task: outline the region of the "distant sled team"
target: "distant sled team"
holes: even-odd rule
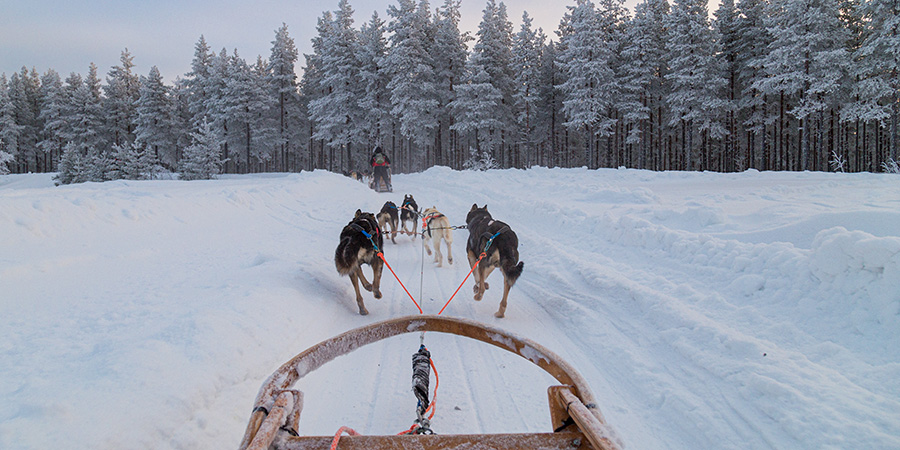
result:
[[[392,243],[396,244],[396,233],[403,233],[417,237],[417,224],[419,219],[423,220],[422,236],[426,250],[430,256],[434,247],[434,263],[438,268],[443,266],[443,255],[440,248],[441,240],[446,244],[448,264],[454,263],[451,248],[453,240],[452,229],[449,219],[434,207],[428,208],[420,213],[417,205],[412,195],[406,195],[399,209],[393,202],[387,201],[377,215],[357,209],[352,220],[342,229],[334,258],[336,268],[340,275],[348,275],[354,288],[360,315],[368,315],[359,286],[360,281],[365,290],[373,292],[375,299],[381,298],[380,283],[384,264],[383,255],[384,233],[388,233]],[[505,316],[509,292],[523,271],[524,264],[519,258],[517,234],[505,223],[493,219],[486,206],[481,207],[474,203],[466,218],[466,227],[470,233],[465,248],[475,284],[473,289],[475,301],[480,301],[488,287],[487,279],[495,268],[499,268],[504,280],[502,298],[495,317],[501,318]],[[366,263],[372,268],[373,276],[371,284],[363,274],[362,267]],[[406,230],[407,222],[411,222],[411,231]]]

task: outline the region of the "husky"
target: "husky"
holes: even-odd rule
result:
[[[524,263],[519,260],[517,235],[512,231],[508,225],[500,221],[493,220],[486,206],[480,208],[474,203],[466,218],[466,222],[469,235],[466,248],[470,267],[474,268],[473,273],[475,282],[474,291],[474,299],[479,302],[490,285],[485,281],[494,269],[499,267],[504,277],[504,287],[503,294],[499,309],[494,315],[498,318],[503,318],[506,310],[509,291],[521,274],[523,270]]]
[[[397,206],[392,201],[387,201],[384,205],[381,210],[376,216],[379,227],[382,231],[387,232],[387,225],[390,225],[390,236],[392,243],[396,244],[395,237],[399,229],[399,214]]]
[[[440,248],[441,239],[443,239],[447,248],[447,259],[449,264],[453,263],[451,248],[453,239],[451,226],[447,217],[434,208],[434,206],[423,211],[423,229],[422,234],[428,256],[432,255],[432,251],[429,245],[429,239],[434,247],[435,256],[434,261],[438,267],[442,267],[442,261],[443,257]]]
[[[404,199],[400,209],[400,220],[402,231],[404,234],[415,236],[417,233],[419,210],[418,205],[411,194],[404,195]],[[411,222],[411,231],[407,231],[406,226],[407,222]]]
[[[349,275],[356,294],[356,298],[360,315],[368,315],[358,284],[358,280],[362,281],[363,288],[374,293],[376,299],[381,299],[380,282],[384,263],[377,254],[383,246],[383,237],[375,217],[372,213],[364,212],[357,210],[353,219],[341,230],[340,241],[335,251],[335,265],[338,272],[342,275]],[[362,270],[362,264],[369,264],[373,271],[373,280],[371,284],[366,279]]]

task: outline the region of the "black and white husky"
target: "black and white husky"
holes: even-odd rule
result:
[[[480,208],[474,203],[467,215],[466,222],[469,235],[467,242],[467,255],[471,268],[478,262],[478,267],[472,272],[475,280],[474,293],[474,299],[479,302],[482,298],[485,290],[489,288],[486,279],[495,268],[499,268],[504,277],[504,288],[499,310],[495,313],[495,317],[502,318],[505,314],[509,291],[523,271],[524,263],[519,260],[517,235],[512,231],[508,225],[500,221],[493,220],[486,206]]]
[[[404,198],[400,210],[400,219],[402,231],[406,234],[415,236],[417,234],[417,230],[419,214],[419,209],[415,200],[411,194],[404,195]],[[411,222],[411,231],[407,231],[406,226],[407,222]]]
[[[376,216],[379,227],[382,231],[386,233],[388,229],[387,225],[390,225],[390,237],[392,242],[396,244],[395,237],[399,229],[399,214],[397,206],[392,201],[387,201]]]
[[[337,271],[342,275],[349,275],[356,294],[356,299],[360,315],[367,315],[368,311],[365,307],[359,287],[358,280],[362,281],[363,288],[374,293],[376,299],[381,298],[380,281],[384,263],[376,254],[383,246],[383,237],[375,217],[372,213],[364,212],[357,210],[353,219],[341,230],[340,241],[335,251],[334,261]],[[366,279],[362,270],[362,264],[369,264],[373,271],[373,280],[371,284]]]

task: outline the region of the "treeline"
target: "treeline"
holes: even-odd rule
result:
[[[561,20],[552,40],[525,15],[515,30],[502,3],[488,0],[475,37],[459,31],[460,0],[447,0],[434,11],[426,0],[397,0],[384,21],[377,13],[356,29],[349,1],[340,0],[337,10],[323,13],[300,80],[293,74],[299,56],[285,26],[277,30],[270,57],[250,65],[235,52],[212,52],[202,36],[196,47],[191,72],[167,87],[154,67],[146,77],[134,75],[128,51],[102,84],[93,65],[87,77],[73,74],[63,82],[52,70],[41,76],[33,70],[0,77],[0,158],[15,172],[60,170],[62,182],[152,173],[147,167],[207,177],[219,172],[294,171],[321,168],[336,171],[365,170],[370,149],[381,144],[394,160],[394,171],[418,171],[437,164],[456,168],[553,166],[630,167],[654,170],[784,170],[897,171],[900,104],[900,0],[724,0],[710,21],[706,0],[644,0],[630,14],[620,0],[576,1]]]

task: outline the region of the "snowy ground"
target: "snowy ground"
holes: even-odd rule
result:
[[[545,169],[462,172],[437,167],[424,173],[394,176],[394,194],[375,193],[348,178],[325,172],[237,177],[205,182],[119,182],[53,187],[49,175],[0,176],[0,449],[237,448],[259,385],[281,363],[317,342],[356,327],[418,311],[386,270],[381,301],[364,293],[370,316],[358,316],[349,279],[337,275],[332,258],[338,235],[357,208],[372,211],[411,192],[422,207],[434,205],[460,226],[473,202],[483,205],[517,232],[525,271],[512,291],[506,319],[494,319],[501,290],[488,290],[482,303],[471,300],[471,278],[443,314],[486,322],[541,343],[574,365],[589,382],[605,416],[629,449],[900,448],[900,177],[889,175],[749,172],[738,174],[666,173],[626,170]],[[439,433],[550,431],[545,388],[554,381],[528,362],[476,341],[433,333],[425,336],[441,378],[434,429]],[[307,396],[300,432],[328,436],[345,424],[364,434],[397,433],[412,425],[415,401],[410,390],[410,359],[418,344],[418,335],[406,335],[373,344],[330,363],[297,383]],[[428,314],[437,312],[469,272],[464,250],[467,231],[455,233],[454,265],[435,268],[418,241],[404,235],[385,245],[385,257]],[[500,287],[502,277],[496,271],[489,281]]]

